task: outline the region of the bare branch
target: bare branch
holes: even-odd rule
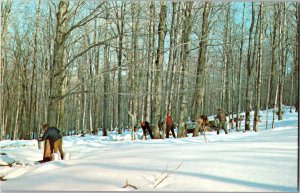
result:
[[[69,68],[72,63],[78,58],[80,57],[93,48],[99,46],[106,44],[106,42],[108,42],[116,38],[117,38],[117,36],[113,36],[115,37],[112,37],[106,40],[99,42],[95,44],[91,45],[87,48],[81,52],[79,53],[70,60],[64,67],[61,71],[55,74],[55,76],[57,76],[64,72],[65,70]]]
[[[74,25],[66,32],[65,37],[66,37],[75,29],[84,25],[94,19],[103,12],[97,13],[99,14],[94,15],[104,4],[106,2],[103,2],[97,6],[94,10],[82,19],[76,24]]]
[[[133,189],[138,189],[136,186],[129,184],[127,178],[126,180],[126,184],[121,188],[125,188],[129,186],[130,187],[135,188]]]
[[[181,167],[182,163],[180,163],[175,169],[169,172],[167,170],[166,168],[166,172],[168,172],[154,187],[155,188],[160,184],[167,178],[175,171],[179,168]]]

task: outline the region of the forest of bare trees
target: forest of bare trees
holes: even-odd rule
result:
[[[299,2],[239,2],[121,1],[78,1],[59,0],[41,1],[1,0],[1,52],[0,75],[0,139],[36,139],[42,124],[47,123],[60,129],[67,135],[71,130],[80,133],[94,133],[100,128],[110,130],[118,128],[119,133],[133,124],[129,113],[137,115],[137,123],[146,120],[153,124],[170,114],[177,123],[184,122],[187,118],[196,119],[201,115],[214,115],[218,107],[238,115],[242,112],[246,112],[246,120],[245,129],[258,131],[257,125],[259,110],[273,109],[277,119],[282,120],[283,105],[295,106],[297,112],[299,104],[298,84],[299,36]],[[250,128],[250,111],[255,111],[254,116],[253,128]]]

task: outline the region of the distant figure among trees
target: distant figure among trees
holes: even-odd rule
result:
[[[171,131],[174,138],[176,138],[175,132],[174,130],[175,126],[173,122],[172,117],[168,114],[167,113],[166,120],[166,138],[169,138],[169,132]]]
[[[226,117],[225,113],[221,110],[223,109],[218,109],[217,119],[219,120],[219,124],[217,128],[217,132],[218,136],[221,128],[222,129],[225,131],[225,134],[228,134],[227,128]]]
[[[139,129],[137,125],[135,125],[132,131],[132,140],[136,140],[137,138],[137,133]]]

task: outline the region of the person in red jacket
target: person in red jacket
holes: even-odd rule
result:
[[[171,130],[173,137],[176,138],[174,129],[175,127],[174,123],[173,122],[172,117],[168,114],[167,113],[166,122],[166,138],[169,138],[169,134],[170,130]]]

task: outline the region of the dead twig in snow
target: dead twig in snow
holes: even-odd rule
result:
[[[172,171],[168,172],[166,168],[166,172],[167,174],[153,187],[155,188],[160,184],[168,177],[176,170],[181,167],[182,163],[181,163]]]
[[[127,178],[126,180],[126,184],[121,188],[125,188],[129,186],[130,187],[135,188],[133,189],[138,189],[136,186],[129,184]]]
[[[160,177],[161,177],[166,173],[168,172],[168,163],[164,172],[163,170],[160,175],[161,176],[156,177],[156,175],[154,175],[155,179],[153,180],[156,181],[160,179]]]

